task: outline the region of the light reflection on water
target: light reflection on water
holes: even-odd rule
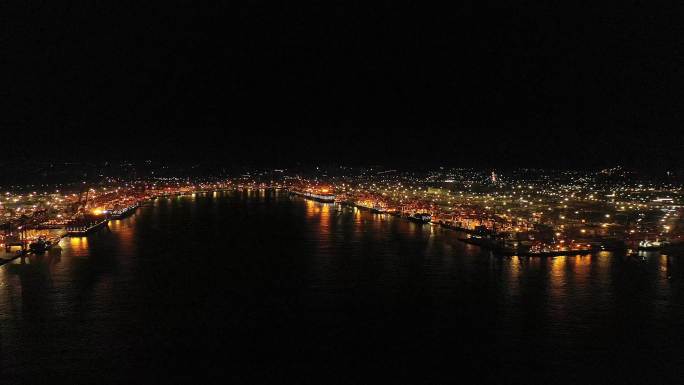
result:
[[[339,346],[341,363],[358,358],[357,366],[379,355],[405,368],[416,366],[416,354],[451,367],[454,353],[469,353],[468,365],[493,365],[507,373],[501,379],[528,379],[533,367],[536,380],[550,380],[554,371],[572,372],[575,380],[594,359],[603,361],[601,380],[618,374],[643,349],[651,354],[637,357],[650,363],[662,354],[672,354],[661,375],[666,377],[680,361],[672,352],[684,347],[684,343],[670,332],[684,321],[683,271],[677,258],[650,253],[631,258],[604,252],[591,256],[563,256],[551,258],[496,257],[457,240],[459,233],[334,204],[324,204],[262,190],[158,199],[129,218],[110,222],[108,229],[89,237],[63,239],[61,253],[26,257],[0,268],[0,320],[3,368],[19,377],[36,372],[88,377],[82,360],[92,357],[92,366],[104,370],[118,367],[116,380],[128,380],[132,369],[151,354],[168,355],[167,346],[191,347],[218,339],[228,347],[249,339],[250,351],[268,350],[288,366],[297,367],[299,360],[320,364],[332,354],[324,346]],[[147,363],[156,371],[169,364],[164,360]],[[140,333],[150,325],[157,325],[154,333]],[[289,341],[273,348],[271,339]],[[211,330],[222,330],[224,337],[216,337]],[[296,355],[287,346],[297,346]]]

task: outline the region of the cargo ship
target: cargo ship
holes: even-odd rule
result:
[[[426,223],[430,223],[431,219],[431,214],[427,213],[415,213],[405,217],[409,220],[413,222],[424,224]]]
[[[101,229],[106,226],[109,220],[108,218],[104,218],[93,222],[83,223],[77,223],[66,226],[66,235],[71,236],[84,236]]]
[[[548,257],[566,255],[580,255],[591,254],[605,249],[601,244],[596,242],[572,244],[568,246],[561,244],[555,244],[533,243],[526,241],[514,239],[510,239],[508,233],[499,233],[494,229],[490,229],[485,226],[476,226],[469,234],[466,238],[459,238],[459,240],[469,244],[476,245],[491,252],[496,255],[503,256],[531,256]]]
[[[484,235],[489,235],[493,232],[485,227],[487,226],[477,226],[474,228],[469,228],[463,227],[462,222],[456,222],[449,220],[439,220],[438,222],[432,221],[438,224],[443,228],[471,234],[483,236]]]
[[[126,207],[114,210],[109,211],[109,217],[112,219],[122,219],[134,213],[135,211],[139,206],[137,203]]]
[[[357,202],[356,204],[355,202],[355,206],[361,209],[368,210],[373,213],[378,213],[378,214],[386,212],[385,208],[377,204],[370,204],[361,202]]]
[[[641,251],[656,251],[661,250],[666,247],[670,245],[670,242],[666,240],[659,240],[657,239],[653,241],[645,240],[639,242],[637,250]]]
[[[320,192],[320,193],[304,191],[290,190],[293,195],[303,196],[302,197],[320,202],[327,203],[334,203],[336,198],[334,194],[327,192]]]

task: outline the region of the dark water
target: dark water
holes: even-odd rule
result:
[[[684,377],[684,270],[681,259],[657,255],[633,258],[608,255],[548,258],[494,258],[456,240],[456,233],[351,209],[311,202],[281,194],[255,191],[219,193],[158,200],[153,207],[140,208],[134,217],[110,223],[110,230],[83,239],[64,239],[62,256],[31,257],[0,268],[1,383],[43,382],[96,383],[160,383],[220,381],[231,383],[442,383],[451,382],[548,383],[680,383]]]

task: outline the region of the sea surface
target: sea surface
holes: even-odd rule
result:
[[[159,199],[124,220],[112,221],[107,229],[86,238],[64,238],[61,253],[28,257],[0,267],[0,383],[60,383],[83,384],[136,383],[309,383],[313,384],[438,383],[682,383],[684,379],[684,258],[653,253],[630,257],[601,253],[597,255],[544,258],[496,257],[457,240],[457,232],[337,205],[312,202],[280,192],[257,190],[220,192]]]

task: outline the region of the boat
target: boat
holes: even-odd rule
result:
[[[423,224],[424,223],[429,223],[431,220],[431,214],[427,213],[415,213],[411,215],[406,218],[414,222]]]
[[[641,251],[655,251],[660,250],[669,245],[670,245],[670,242],[666,240],[659,240],[657,239],[653,241],[646,240],[640,241],[637,249]]]
[[[66,230],[66,235],[71,236],[84,236],[96,231],[104,227],[106,227],[109,220],[108,218],[104,218],[93,222],[81,223],[74,223],[67,225]]]
[[[328,203],[334,203],[336,198],[337,197],[333,194],[326,192],[317,193],[311,192],[291,190],[290,192],[295,195],[298,195],[308,199],[314,200],[319,202]]]
[[[385,212],[385,208],[376,203],[372,204],[369,204],[361,202],[360,203],[356,203],[356,206],[361,209],[368,210],[373,213],[379,214]]]
[[[494,249],[499,247],[494,240],[488,238],[471,236],[464,238],[457,238],[461,241],[470,244],[478,246],[489,249]]]
[[[589,248],[575,249],[566,248],[556,249],[546,247],[542,248],[532,247],[517,242],[511,244],[502,239],[498,239],[494,236],[485,236],[471,235],[466,238],[459,238],[460,241],[481,247],[483,249],[490,251],[495,255],[500,256],[517,256],[540,257],[550,257],[566,255],[586,255],[599,251],[599,247],[588,245]]]
[[[134,204],[123,208],[109,211],[109,215],[111,219],[122,219],[130,215],[135,212],[135,211],[139,206],[138,204]]]

